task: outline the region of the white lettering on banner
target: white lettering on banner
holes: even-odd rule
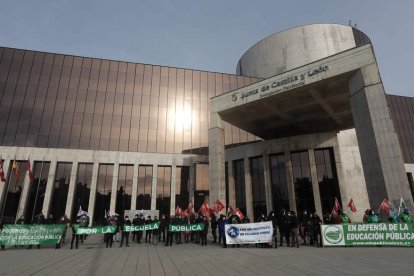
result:
[[[240,244],[263,243],[267,243],[272,241],[273,233],[273,229],[272,222],[262,222],[258,223],[236,224],[229,224],[225,225],[225,230],[226,240],[227,244]]]

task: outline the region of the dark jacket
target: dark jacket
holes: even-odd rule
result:
[[[225,225],[229,223],[228,222],[226,218],[220,218],[218,221],[219,236],[221,237],[225,237]]]

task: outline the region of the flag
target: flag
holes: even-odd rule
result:
[[[239,215],[240,220],[243,220],[244,216],[242,212],[241,212],[239,208],[238,209],[237,207],[235,212],[238,217]]]
[[[221,201],[217,200],[216,200],[214,204],[215,204],[215,212],[218,213],[224,209],[225,207],[222,203]]]
[[[335,210],[335,208],[333,208],[331,214],[331,221],[335,223],[339,222],[338,221],[339,216],[338,211]]]
[[[234,212],[234,210],[231,205],[228,205],[227,210],[227,214],[230,214]]]
[[[187,209],[183,211],[181,215],[184,217],[188,217],[189,215],[189,210]]]
[[[183,212],[183,210],[178,206],[177,206],[175,211],[176,215],[177,215],[177,214],[181,216]]]
[[[20,170],[18,165],[15,159],[13,162],[12,169],[12,171],[15,172],[17,179],[18,181],[20,177]]]
[[[33,181],[33,172],[31,170],[30,159],[28,159],[27,161],[26,168],[27,172],[28,170],[29,176],[30,181]]]
[[[77,215],[77,216],[81,216],[83,211],[80,205]],[[106,218],[106,213],[105,216]]]
[[[352,197],[349,202],[348,206],[352,212],[356,212],[357,210],[354,203]]]
[[[207,202],[205,201],[202,205],[199,210],[199,214],[201,212],[203,214],[207,213],[211,209]]]
[[[385,197],[382,203],[381,202],[380,209],[381,209],[386,213],[388,214],[389,213],[391,209],[391,205],[387,199]]]
[[[402,197],[401,196],[400,201],[399,209],[403,209],[406,208],[406,205]]]
[[[335,199],[334,208],[337,213],[339,210],[340,208],[341,210],[339,202],[335,196]]]
[[[3,161],[0,156],[0,181],[4,182],[6,181],[4,172],[3,167]]]
[[[216,212],[216,210],[211,208],[209,210],[209,216],[212,217]]]

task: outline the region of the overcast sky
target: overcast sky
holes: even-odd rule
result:
[[[145,63],[229,73],[234,73],[238,60],[245,51],[258,41],[274,33],[299,25],[315,23],[338,23],[348,25],[349,20],[370,37],[373,43],[386,91],[391,94],[414,96],[413,81],[414,45],[414,0],[397,1],[383,0],[348,0],[344,1],[326,0],[281,1],[273,0],[97,0],[0,0],[0,45],[10,47]]]

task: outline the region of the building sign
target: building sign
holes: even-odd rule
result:
[[[326,225],[322,225],[322,229],[323,245],[326,246],[379,246],[377,245],[386,246],[414,246],[414,231],[413,224],[401,223],[379,223],[375,224],[348,224]]]
[[[251,223],[243,224],[229,224],[225,225],[225,230],[226,240],[227,244],[242,244],[263,243],[267,243],[272,241],[273,229],[272,222],[268,221],[268,222]]]
[[[320,65],[320,67],[312,68],[306,72],[304,72],[293,75],[288,76],[268,82],[258,88],[253,89],[248,91],[241,92],[236,92],[232,94],[232,100],[235,101],[240,97],[241,100],[247,99],[249,97],[253,95],[259,94],[259,97],[262,98],[268,97],[282,92],[303,86],[306,84],[306,78],[312,77],[329,70],[329,66],[325,65]]]
[[[31,225],[18,224],[14,225],[4,225],[2,230],[0,234],[0,245],[48,245],[55,244],[59,243],[61,239],[63,234],[66,230],[66,225]]]

